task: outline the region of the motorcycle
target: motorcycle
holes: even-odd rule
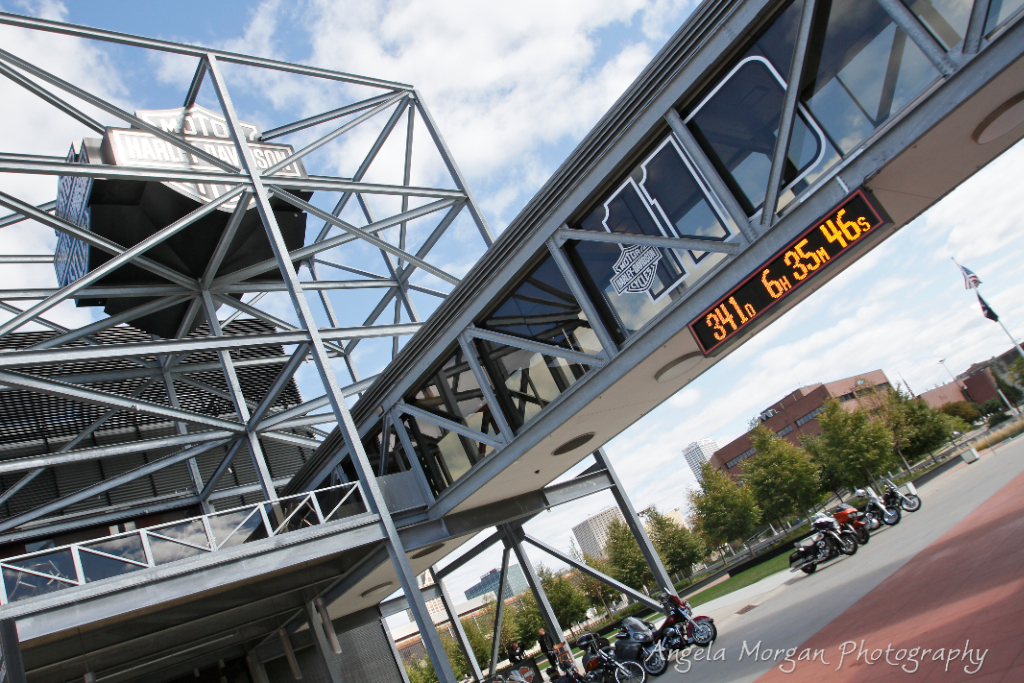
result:
[[[840,505],[832,510],[832,516],[840,525],[843,530],[848,530],[854,533],[857,540],[860,545],[865,545],[870,541],[870,536],[868,524],[865,520],[866,514],[851,506],[847,505]]]
[[[666,662],[672,650],[681,650],[689,646],[708,647],[717,637],[717,629],[712,618],[705,616],[693,617],[690,603],[670,593],[663,593],[659,599],[667,618],[654,633],[653,638],[658,650],[663,651]]]
[[[901,516],[900,507],[886,504],[870,486],[865,489],[858,489],[854,495],[858,497],[868,497],[869,501],[864,510],[865,518],[870,530],[874,530],[880,527],[883,523],[890,526],[899,523]]]
[[[643,667],[635,661],[628,659],[619,659],[607,639],[599,637],[596,633],[586,633],[577,640],[577,645],[585,652],[582,661],[584,673],[580,679],[581,683],[646,683],[646,673]]]
[[[795,544],[797,549],[789,556],[790,571],[794,572],[798,569],[809,575],[815,572],[819,564],[842,555],[852,556],[856,553],[858,545],[853,531],[843,531],[835,519],[820,512],[815,515],[812,525],[814,532],[811,536]]]
[[[658,646],[654,639],[654,630],[651,625],[635,617],[625,617],[621,623],[620,630],[616,635],[617,640],[615,647],[616,657],[621,660],[633,660],[640,664],[649,675],[656,676],[661,675],[667,669],[668,660],[664,649]]]
[[[911,482],[908,486],[910,494],[903,494],[896,485],[891,480],[882,478],[885,485],[885,492],[883,496],[884,503],[888,506],[900,507],[907,512],[915,512],[921,508],[922,502]]]

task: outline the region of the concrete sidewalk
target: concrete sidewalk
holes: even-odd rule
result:
[[[758,683],[817,683],[823,679],[842,682],[914,680],[959,682],[1012,683],[1024,682],[1024,474],[1015,477],[975,510],[798,648],[792,658],[794,663],[783,662],[758,679]],[[815,650],[824,653],[814,659]]]

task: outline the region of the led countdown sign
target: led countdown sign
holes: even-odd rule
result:
[[[776,254],[724,297],[691,322],[689,326],[706,356],[800,286],[822,272],[838,257],[847,251],[866,234],[885,223],[882,212],[874,206],[863,190],[857,190],[808,230]]]

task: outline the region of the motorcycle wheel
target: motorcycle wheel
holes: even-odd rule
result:
[[[869,542],[870,538],[870,534],[867,526],[857,528],[856,534],[857,540],[860,545],[865,545]]]
[[[899,523],[902,515],[899,506],[885,507],[885,509],[882,515],[882,521],[887,525],[891,526]]]
[[[642,665],[647,674],[654,676],[658,676],[665,672],[668,666],[668,662],[662,648],[653,649],[648,652],[641,652],[643,659]]]
[[[692,633],[694,644],[700,647],[707,647],[717,638],[717,629],[713,623],[707,618],[702,619],[698,618],[695,622]]]
[[[801,571],[808,575],[812,574],[816,571],[817,567],[817,563],[809,563],[811,564],[806,564],[800,567]]]
[[[632,661],[617,662],[614,677],[616,683],[645,683],[646,679],[646,674],[644,668],[637,663]]]
[[[852,556],[857,552],[858,544],[854,536],[850,534],[842,534],[840,538],[841,544],[840,553],[847,556]]]
[[[921,508],[921,499],[916,495],[910,494],[903,499],[901,503],[903,510],[910,512],[915,512]]]

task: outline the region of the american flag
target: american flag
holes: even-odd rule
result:
[[[965,283],[965,288],[968,289],[977,288],[982,282],[974,272],[958,263],[957,264],[962,272]]]

